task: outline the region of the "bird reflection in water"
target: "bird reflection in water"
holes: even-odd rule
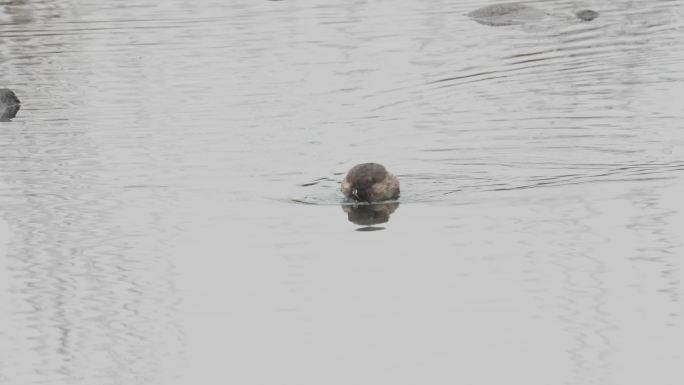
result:
[[[351,168],[341,183],[341,190],[349,202],[353,202],[353,204],[342,205],[343,210],[348,214],[349,221],[365,227],[356,230],[361,231],[373,231],[385,229],[383,227],[375,227],[374,225],[388,222],[390,216],[397,208],[399,203],[386,201],[398,199],[400,192],[399,181],[393,174],[389,173],[383,165],[376,163],[362,163]]]
[[[348,216],[348,220],[352,223],[363,226],[356,231],[374,231],[385,229],[376,225],[388,222],[391,214],[395,212],[399,205],[396,201],[392,203],[358,204],[345,204],[341,206],[344,212],[346,212]]]

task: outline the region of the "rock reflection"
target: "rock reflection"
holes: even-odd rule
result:
[[[399,205],[399,203],[395,202],[393,203],[370,204],[342,205],[343,211],[347,213],[349,221],[355,224],[368,227],[365,228],[369,230],[372,229],[379,230],[383,228],[372,227],[372,226],[388,222],[391,215],[395,212]]]

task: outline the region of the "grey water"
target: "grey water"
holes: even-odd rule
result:
[[[491,1],[292,0],[164,1],[25,0],[0,2],[0,86],[14,89],[23,104],[14,120],[0,123],[0,384],[503,384],[681,384],[684,379],[684,237],[684,7],[680,1],[526,1],[548,15],[538,20],[501,27],[479,24],[465,15]],[[364,213],[365,223],[353,223],[355,206],[341,206],[340,180],[354,163],[381,162],[401,180],[402,195],[393,211]],[[563,16],[585,7],[601,14],[590,23]]]

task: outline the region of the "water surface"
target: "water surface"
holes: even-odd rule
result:
[[[85,0],[54,4],[40,0],[0,4],[0,86],[14,89],[23,103],[16,119],[0,124],[0,384],[187,384],[192,383],[393,384],[514,383],[537,384],[681,384],[684,353],[682,266],[684,218],[684,113],[680,105],[684,89],[684,9],[675,1],[619,1],[608,4],[561,1],[529,2],[552,15],[538,22],[496,27],[481,25],[464,15],[487,2],[310,1],[306,0],[105,3]],[[353,164],[367,161],[383,163],[402,180],[402,197],[387,222],[368,228],[348,221],[338,183]],[[579,8],[593,8],[602,15],[589,23],[564,17]]]

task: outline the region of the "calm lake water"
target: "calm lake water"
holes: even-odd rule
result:
[[[679,1],[541,1],[528,3],[549,13],[535,23],[498,27],[479,24],[464,15],[489,1],[292,0],[120,2],[27,0],[0,3],[0,87],[13,88],[23,103],[14,121],[0,123],[0,384],[285,384],[308,385],[455,384],[681,384],[684,379],[684,200],[684,5]],[[382,162],[401,179],[402,195],[388,222],[368,227],[348,220],[376,215],[340,207],[339,181],[352,165],[368,161]],[[579,22],[567,15],[586,6],[602,14],[593,22]]]

